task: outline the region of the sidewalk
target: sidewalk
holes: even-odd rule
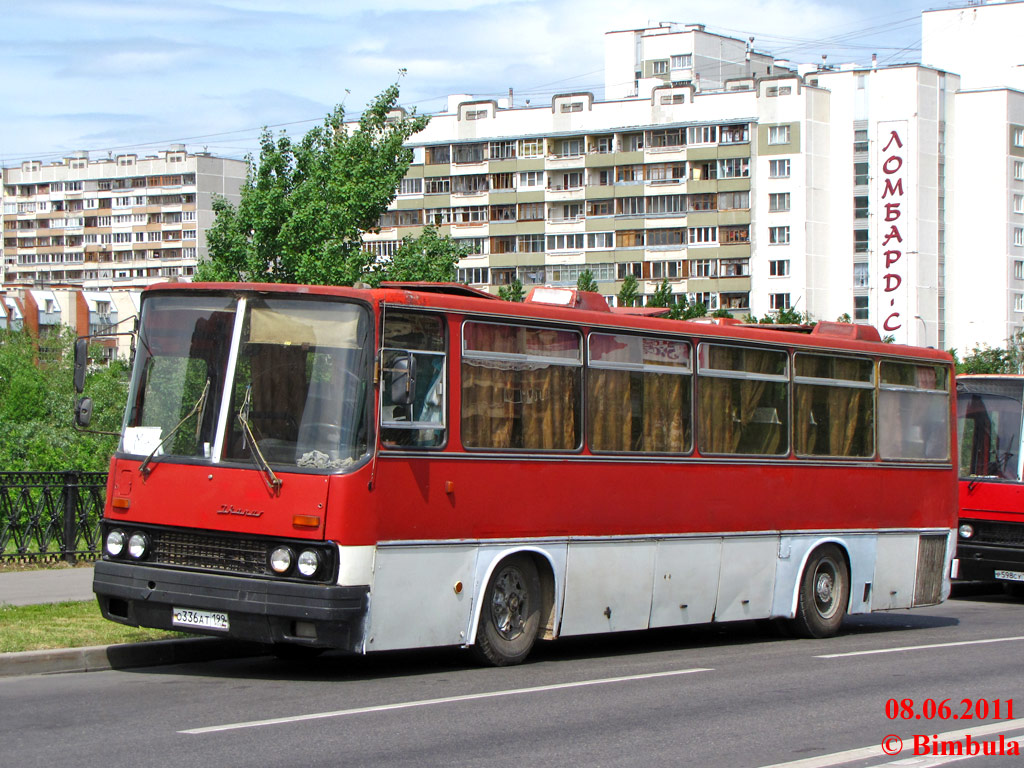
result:
[[[0,573],[0,604],[14,605],[18,606],[69,601],[83,601],[95,599],[92,590],[93,568],[89,567],[55,568]]]
[[[190,662],[254,655],[259,652],[254,646],[216,638],[187,638],[118,645],[46,650],[0,654],[0,677],[79,671],[93,671]],[[92,589],[93,569],[86,567],[45,569],[0,573],[0,605],[26,605],[70,601],[86,601],[95,599]]]

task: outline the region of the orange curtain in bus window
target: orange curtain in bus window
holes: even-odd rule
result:
[[[861,388],[839,387],[827,387],[828,395],[829,456],[870,456],[873,452],[873,414],[871,390]],[[837,359],[835,363],[835,379],[855,379],[861,363],[857,361]]]
[[[593,368],[588,371],[589,435],[591,449],[598,451],[621,452],[632,450],[633,414],[631,375],[629,371],[613,370],[605,370]],[[592,336],[591,344],[595,344],[596,338]]]
[[[513,361],[468,359],[464,357],[462,368],[461,426],[463,443],[468,446],[486,448],[512,448],[515,405],[519,395]],[[517,328],[491,324],[467,323],[464,329],[467,349],[512,353],[520,352]]]
[[[521,447],[552,450],[570,450],[577,446],[577,416],[579,400],[578,386],[580,371],[579,367],[553,364],[527,363],[522,366],[520,377],[522,436]],[[580,338],[578,334],[553,329],[523,328],[526,355],[534,357],[558,357],[576,363],[580,356]]]
[[[689,377],[670,373],[643,373],[643,445],[642,450],[650,452],[685,452],[689,446]]]

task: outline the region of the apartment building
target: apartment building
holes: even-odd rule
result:
[[[692,45],[709,34],[691,26],[678,30],[662,28],[610,33],[614,82],[629,74],[630,95],[597,101],[591,93],[557,94],[549,104],[514,106],[501,102],[456,99],[414,140],[414,162],[377,234],[366,236],[366,247],[386,257],[404,237],[429,223],[470,244],[477,252],[460,263],[460,279],[491,291],[510,283],[571,285],[588,269],[612,303],[627,274],[636,276],[646,297],[666,278],[674,293],[739,316],[791,308],[829,321],[843,315],[875,325],[898,341],[936,345],[944,338],[938,281],[942,267],[939,244],[943,170],[939,128],[946,123],[956,78],[927,67],[815,69],[802,75],[752,55],[749,75],[722,79],[703,75]],[[653,67],[648,59],[623,67],[621,51],[626,49],[655,54],[666,67]],[[747,44],[733,39],[731,75],[747,70]],[[900,163],[899,179],[886,172]],[[890,242],[902,241],[899,259]],[[899,157],[891,161],[888,154],[898,144]]]
[[[206,256],[205,232],[213,224],[212,197],[217,194],[237,203],[247,167],[246,162],[187,152],[182,144],[151,155],[123,154],[92,161],[84,151],[51,164],[32,160],[2,171],[3,249],[0,282],[10,286],[45,286],[72,283],[89,290],[144,286],[158,281],[190,279],[199,260]]]

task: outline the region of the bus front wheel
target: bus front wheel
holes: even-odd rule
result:
[[[534,562],[528,555],[516,555],[501,562],[493,572],[483,597],[480,619],[473,650],[479,661],[497,666],[513,665],[522,662],[529,653],[538,634],[541,597],[540,579]]]
[[[846,613],[849,596],[849,575],[844,556],[837,546],[829,544],[820,547],[811,554],[801,579],[796,615],[793,621],[792,628],[798,636],[809,638],[822,638],[834,636],[838,631],[842,620]]]

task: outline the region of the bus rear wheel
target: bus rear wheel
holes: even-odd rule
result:
[[[850,590],[848,567],[841,551],[836,545],[828,544],[820,547],[813,552],[808,560],[801,580],[796,613],[792,627],[797,636],[809,638],[822,638],[835,636],[846,613]]]
[[[541,591],[537,569],[530,556],[516,555],[501,562],[493,573],[484,594],[476,640],[473,650],[479,661],[496,666],[517,665],[526,658],[532,648],[538,634],[540,613]]]

